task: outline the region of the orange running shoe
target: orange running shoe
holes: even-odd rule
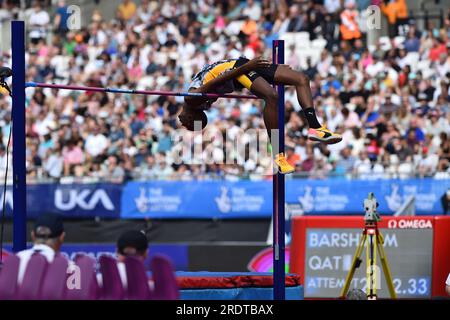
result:
[[[276,155],[275,159],[275,163],[278,165],[280,173],[284,174],[288,174],[294,172],[295,170],[295,169],[287,160],[284,154],[285,153],[280,153]]]
[[[329,130],[324,126],[315,129],[311,128],[308,131],[308,138],[313,141],[324,142],[322,143],[329,144],[334,144],[339,142],[342,140],[342,136],[338,134],[334,133]]]

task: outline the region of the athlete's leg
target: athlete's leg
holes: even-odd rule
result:
[[[278,98],[278,93],[265,79],[261,77],[257,77],[252,83],[250,87],[250,91],[257,96],[261,98],[265,101],[265,105],[264,109],[263,114],[264,121],[269,138],[271,139],[271,130],[274,130],[278,128],[278,114],[277,110]]]
[[[278,129],[278,92],[262,77],[260,76],[253,80],[250,87],[250,91],[257,96],[265,100],[265,107],[263,113],[264,122],[266,127],[267,132],[272,146],[279,144],[277,141],[273,141],[272,138],[277,138],[272,136],[272,130]],[[275,163],[277,164],[281,173],[286,174],[293,172],[295,169],[286,159],[284,153],[280,152],[276,154],[273,154]]]
[[[315,115],[314,108],[313,100],[308,76],[301,72],[296,71],[292,69],[286,65],[279,65],[275,73],[274,78],[274,82],[277,84],[292,85],[296,87],[297,98],[300,105],[304,111],[310,127],[313,128],[320,128],[321,126],[317,119]]]
[[[298,101],[303,110],[309,126],[308,136],[310,140],[333,144],[339,142],[343,139],[341,136],[330,131],[325,127],[320,124],[316,116],[313,101],[311,90],[308,77],[304,73],[296,71],[285,65],[279,65],[275,72],[274,79],[274,83],[279,84],[295,86]]]
[[[305,74],[301,72],[293,70],[290,66],[286,65],[278,65],[274,77],[274,81],[276,84],[295,85],[298,95],[299,102],[302,108],[313,107],[313,100],[311,91],[310,86],[310,81],[309,77]]]

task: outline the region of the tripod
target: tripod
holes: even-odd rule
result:
[[[356,270],[361,264],[361,256],[366,244],[366,265],[367,263],[366,274],[367,280],[366,293],[369,300],[375,300],[377,297],[377,288],[379,288],[380,279],[378,278],[377,253],[378,252],[388,288],[392,299],[396,299],[396,293],[394,288],[391,274],[383,247],[384,239],[378,228],[377,222],[381,219],[380,218],[376,211],[378,204],[372,193],[370,193],[369,198],[364,201],[364,206],[366,210],[365,221],[365,226],[354,256],[353,258],[351,267],[349,271],[343,288],[341,292],[341,297],[345,297],[349,289],[351,282]]]

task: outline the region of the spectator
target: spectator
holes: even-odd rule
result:
[[[313,169],[315,161],[313,149],[311,147],[306,149],[306,159],[302,162],[301,166],[301,170],[306,172],[310,172]]]
[[[336,171],[342,171],[347,174],[351,174],[355,163],[355,158],[352,156],[350,147],[345,147],[341,152],[341,158],[338,160],[337,165],[340,169],[336,169]]]
[[[255,1],[256,0],[247,0],[243,10],[242,13],[245,16],[250,17],[248,18],[254,21],[258,21],[260,19],[261,15],[262,12],[260,3]]]
[[[446,42],[439,38],[433,38],[432,42],[432,46],[429,51],[429,60],[432,62],[438,62],[441,56],[446,56],[447,54],[447,48],[445,43]]]
[[[64,175],[69,176],[67,175],[72,175],[74,166],[78,165],[83,163],[84,159],[84,155],[82,150],[78,144],[73,140],[69,140],[66,145],[63,149],[62,154],[64,161]]]
[[[121,183],[124,181],[125,173],[124,169],[119,165],[118,164],[118,160],[116,156],[114,155],[110,155],[102,167],[102,171],[101,175],[104,179],[114,183]]]
[[[65,0],[59,0],[58,3],[55,17],[53,23],[57,33],[64,35],[68,32],[68,27],[67,22],[70,16],[68,11],[68,7],[66,5]]]
[[[341,21],[340,30],[342,39],[346,41],[349,40],[353,40],[361,38],[361,33],[359,29],[358,22],[357,23],[359,13],[355,8],[355,0],[346,0],[345,10],[340,14]]]
[[[390,0],[381,2],[381,9],[383,13],[387,16],[388,22],[388,27],[389,37],[393,38],[398,35],[399,28],[402,31],[401,35],[404,35],[403,30],[403,26],[407,24],[408,15],[408,11],[407,6],[405,0]]]
[[[20,262],[18,276],[18,283],[21,283],[25,274],[27,264],[33,254],[37,253],[43,255],[50,264],[54,259],[55,255],[60,252],[61,247],[64,241],[65,235],[62,216],[54,214],[40,214],[35,222],[34,227],[31,233],[31,238],[33,242],[33,247],[19,252],[16,255],[20,258]]]
[[[101,155],[105,152],[109,145],[109,142],[107,138],[101,133],[100,132],[100,128],[99,126],[95,126],[92,133],[87,136],[85,143],[86,152],[91,156],[95,158]]]
[[[287,147],[286,150],[286,158],[289,163],[290,164],[294,167],[296,167],[298,163],[299,164],[301,159],[299,154],[295,153],[295,151],[293,148]]]
[[[333,14],[338,12],[341,8],[341,0],[324,0],[324,5],[326,10],[329,14]]]
[[[54,149],[49,149],[47,153],[49,154],[43,162],[43,167],[46,173],[46,175],[52,178],[57,179],[61,178],[63,174],[64,166],[64,159],[63,157],[61,148],[59,144],[54,144],[56,145],[52,148]]]
[[[288,21],[287,30],[289,32],[295,32],[304,31],[305,29],[306,18],[304,14],[297,4],[296,6],[296,4],[289,8],[289,17]]]
[[[132,19],[135,16],[137,9],[136,5],[133,1],[129,0],[123,0],[121,4],[120,3],[117,9],[117,15],[118,19],[127,21]]]
[[[30,36],[32,43],[38,43],[41,39],[45,39],[47,32],[47,28],[50,22],[50,18],[47,12],[43,9],[42,4],[40,0],[35,0],[33,6],[28,12],[28,21],[30,28]]]

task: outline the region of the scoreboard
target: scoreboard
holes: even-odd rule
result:
[[[433,296],[444,296],[445,279],[450,270],[450,217],[420,217],[383,217],[379,225],[380,231],[384,237],[384,248],[393,279],[394,288],[399,298],[429,298]],[[291,272],[297,273],[301,276],[304,287],[304,298],[335,298],[339,297],[347,275],[364,227],[363,217],[307,216],[293,218],[290,267]],[[365,248],[361,257],[363,261],[356,271],[351,283],[350,288],[366,289],[366,254]],[[378,255],[377,260],[380,273],[377,293],[379,297],[390,297]]]

